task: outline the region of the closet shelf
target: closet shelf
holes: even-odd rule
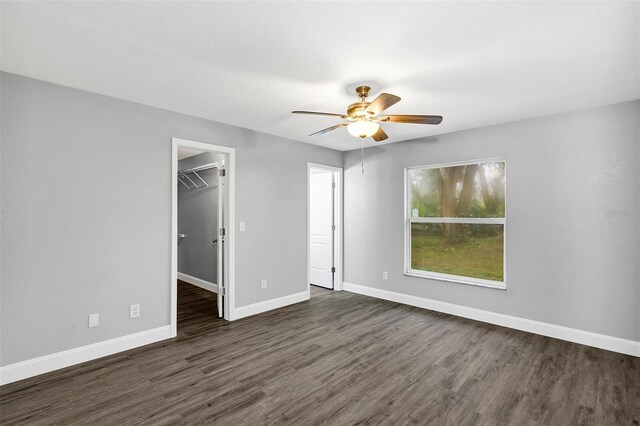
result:
[[[218,168],[218,163],[209,163],[203,165],[186,169],[180,170],[177,173],[177,177],[178,181],[184,185],[188,190],[205,188],[209,186],[207,182],[200,176],[199,172],[216,168]],[[197,177],[200,183],[196,183],[189,175],[193,177]]]

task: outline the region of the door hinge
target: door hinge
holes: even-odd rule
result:
[[[336,229],[336,225],[332,225],[332,230],[335,231]]]
[[[220,287],[219,285],[218,290],[218,291],[221,296],[225,296],[226,294],[225,287]]]
[[[334,267],[332,267],[331,270],[332,273],[335,273],[336,272],[336,268]]]
[[[225,169],[221,169],[219,170],[219,174],[221,177],[225,177],[226,175],[226,171]]]
[[[336,187],[336,183],[334,182],[332,182],[332,188],[335,188]]]
[[[225,228],[219,228],[219,235],[224,236],[225,236]]]

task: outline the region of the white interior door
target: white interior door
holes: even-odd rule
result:
[[[328,288],[333,288],[333,274],[332,269],[334,265],[333,260],[334,253],[333,246],[333,227],[334,223],[333,204],[333,172],[311,170],[309,178],[310,185],[309,190],[310,201],[309,246],[309,275],[311,284]]]
[[[218,195],[218,210],[217,214],[218,230],[217,271],[217,284],[218,286],[217,301],[218,314],[221,319],[224,315],[224,299],[226,292],[226,279],[225,260],[226,240],[225,217],[225,207],[226,193],[225,176],[226,172],[224,162],[219,162],[220,166],[218,170],[218,179],[217,183]]]

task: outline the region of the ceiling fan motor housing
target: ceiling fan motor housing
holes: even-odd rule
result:
[[[374,114],[364,110],[370,105],[370,102],[365,102],[365,100],[371,90],[370,86],[363,85],[356,88],[356,92],[361,99],[361,102],[357,102],[350,105],[347,110],[347,114],[351,117],[372,117]]]
[[[373,116],[373,114],[365,111],[366,109],[370,104],[370,102],[357,102],[348,106],[347,113],[350,117],[363,116]]]

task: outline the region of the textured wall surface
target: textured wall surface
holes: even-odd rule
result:
[[[465,131],[372,148],[365,150],[365,176],[360,173],[360,151],[350,151],[345,156],[345,281],[358,284],[633,340],[640,340],[639,201],[640,195],[639,152],[640,100],[598,108]],[[503,156],[507,160],[506,291],[413,277],[403,275],[404,196],[403,175],[405,167],[479,159]],[[389,281],[382,281],[382,270],[389,271]]]
[[[236,307],[306,291],[306,227],[307,208],[306,189],[307,161],[342,166],[342,153],[332,150],[52,84],[2,72],[0,190],[2,201],[0,228],[2,234],[0,304],[1,340],[0,363],[4,365],[169,324],[170,286],[171,137],[236,147],[236,221],[246,221],[247,231],[236,235]],[[101,326],[88,329],[87,314],[100,312]],[[141,304],[141,318],[128,319],[129,304]],[[268,278],[270,287],[261,291],[260,278]]]

